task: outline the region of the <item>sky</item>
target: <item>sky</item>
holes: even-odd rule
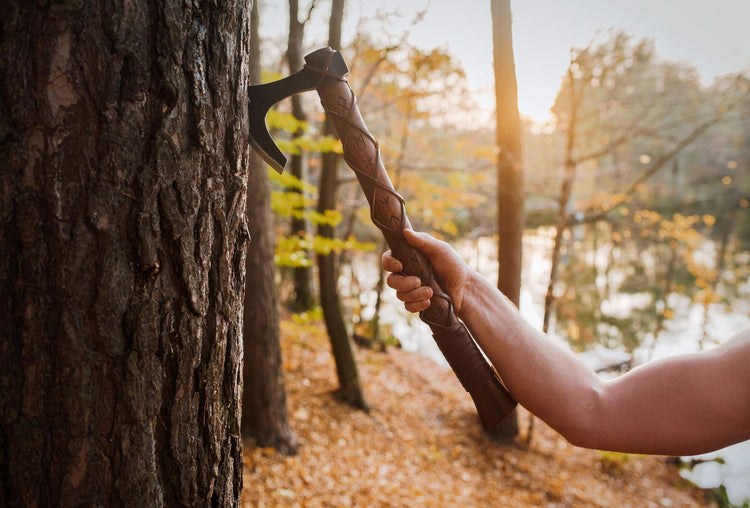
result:
[[[513,39],[521,114],[540,122],[546,120],[569,61],[570,47],[583,47],[599,34],[596,40],[604,40],[609,29],[620,29],[637,38],[647,37],[654,40],[656,52],[662,59],[690,63],[697,67],[704,84],[710,84],[716,76],[750,69],[750,0],[532,0],[511,0]],[[490,0],[346,0],[343,43],[353,38],[358,20],[371,18],[377,10],[400,13],[387,29],[395,35],[408,28],[410,42],[425,49],[443,47],[462,62],[470,88],[477,91],[478,103],[485,105],[492,100],[493,83]],[[261,36],[284,36],[288,26],[287,2],[280,0],[264,0],[261,13]],[[306,38],[306,44],[325,40],[330,2],[318,1]],[[426,15],[416,26],[408,27],[413,15],[429,6]],[[301,11],[310,3],[301,0]]]

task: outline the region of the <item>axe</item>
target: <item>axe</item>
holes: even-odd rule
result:
[[[249,129],[251,142],[266,162],[279,172],[283,171],[287,159],[274,142],[265,124],[266,114],[275,103],[291,95],[315,89],[318,93],[324,110],[333,123],[342,143],[344,159],[354,172],[369,202],[372,221],[381,231],[394,256],[403,263],[403,274],[420,277],[422,284],[432,288],[433,294],[430,307],[420,314],[420,318],[430,326],[435,341],[465,389],[472,397],[484,429],[489,430],[495,427],[516,405],[492,367],[485,359],[465,325],[456,317],[451,298],[442,289],[427,258],[407,243],[403,236],[403,229],[411,227],[405,212],[405,201],[395,190],[380,158],[379,146],[366,127],[356,104],[356,98],[346,80],[348,68],[340,52],[325,47],[306,55],[303,69],[278,81],[249,87]]]

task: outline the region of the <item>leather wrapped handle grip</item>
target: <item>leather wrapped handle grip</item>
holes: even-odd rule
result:
[[[342,143],[344,159],[356,175],[370,205],[372,221],[381,231],[394,256],[402,262],[404,274],[418,276],[423,284],[432,287],[433,293],[430,307],[420,314],[420,318],[431,327],[434,338],[446,359],[462,384],[472,397],[482,424],[486,430],[493,428],[517,405],[500,381],[494,369],[488,364],[467,328],[455,315],[452,299],[442,289],[427,258],[420,252],[407,243],[403,235],[403,229],[411,227],[406,215],[404,199],[396,192],[381,160],[379,146],[366,127],[356,103],[356,98],[343,75],[331,71],[329,63],[335,51],[332,50],[323,68],[313,68],[308,61],[307,67],[321,74],[316,88],[323,107],[333,124]]]

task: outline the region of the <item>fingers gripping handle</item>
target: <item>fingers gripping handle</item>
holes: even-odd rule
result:
[[[343,75],[330,71],[329,63],[331,55],[322,67],[314,69],[322,74],[317,89],[323,107],[334,125],[343,146],[344,159],[355,173],[370,205],[372,221],[382,232],[391,250],[404,266],[404,273],[417,276],[434,291],[430,307],[420,314],[421,319],[431,327],[434,337],[445,357],[464,387],[472,396],[484,428],[489,429],[493,427],[515,407],[515,403],[496,376],[491,366],[487,363],[466,327],[456,317],[451,299],[440,286],[426,257],[407,243],[402,231],[410,225],[405,212],[404,200],[395,190],[380,158],[379,146],[367,129],[356,104],[356,99]]]

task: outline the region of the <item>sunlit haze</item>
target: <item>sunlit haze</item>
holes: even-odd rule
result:
[[[653,38],[658,55],[665,60],[688,62],[696,66],[705,84],[709,84],[717,76],[750,69],[750,0],[715,0],[709,3],[696,0],[632,0],[625,2],[594,0],[524,0],[511,2],[513,17],[513,36],[521,114],[540,122],[546,120],[568,63],[570,48],[584,46],[595,37],[604,38],[608,29],[621,29],[632,36]],[[344,28],[344,44],[353,37],[359,19],[372,17],[377,11],[397,12],[401,15],[390,23],[387,31],[395,37],[409,29],[409,42],[423,48],[444,47],[460,60],[466,71],[469,84],[477,93],[477,99],[483,107],[491,109],[493,84],[490,0],[466,0],[462,2],[447,0],[382,0],[378,1],[348,0]],[[261,36],[282,36],[288,28],[286,2],[275,0],[263,3]],[[328,4],[319,1],[306,40],[306,45],[325,42]],[[414,26],[409,25],[415,14],[427,7],[427,14]],[[302,2],[301,11],[306,12],[308,2]]]

